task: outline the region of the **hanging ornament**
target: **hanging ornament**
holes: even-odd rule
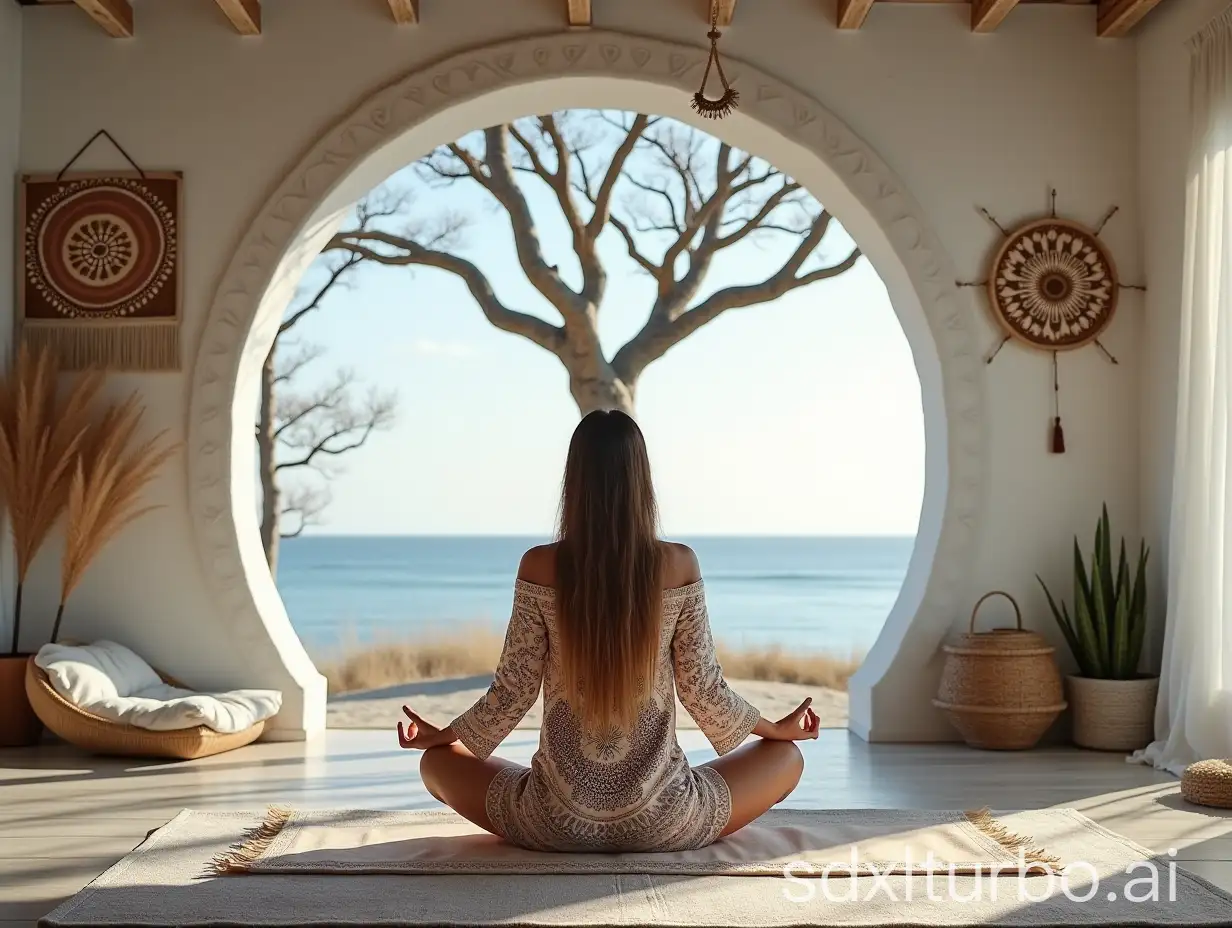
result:
[[[1005,237],[992,260],[987,281],[959,285],[986,287],[990,311],[1005,333],[985,361],[990,364],[1010,339],[1052,354],[1053,408],[1050,449],[1055,455],[1066,452],[1060,412],[1058,353],[1094,344],[1113,365],[1118,361],[1098,339],[1113,319],[1121,289],[1146,289],[1119,283],[1115,263],[1098,236],[1118,207],[1111,207],[1094,230],[1056,216],[1056,190],[1050,192],[1050,215],[1007,231],[985,208],[979,210]]]
[[[722,119],[738,107],[739,93],[731,87],[725,75],[719,56],[717,44],[722,35],[718,30],[718,0],[712,0],[711,9],[711,28],[708,34],[710,42],[710,52],[700,89],[693,95],[692,104],[693,109],[706,119]],[[723,94],[715,99],[707,98],[706,93],[712,67],[717,73],[723,88]]]
[[[1059,394],[1058,359],[1057,351],[1053,350],[1052,355],[1054,399],[1054,414],[1051,449],[1052,453],[1061,454],[1065,453],[1065,442],[1060,413]]]

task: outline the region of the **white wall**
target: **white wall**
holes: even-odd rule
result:
[[[1140,393],[1142,421],[1141,444],[1143,530],[1157,555],[1152,575],[1155,624],[1154,651],[1161,652],[1175,424],[1185,201],[1186,167],[1190,127],[1188,76],[1190,57],[1187,40],[1227,5],[1226,0],[1186,0],[1180,3],[1162,4],[1143,24],[1137,33],[1138,59],[1139,133],[1138,152],[1144,264],[1149,290],[1146,296]]]
[[[22,18],[20,9],[14,4],[4,4],[0,9],[0,340],[0,350],[9,342],[13,310],[14,230],[13,216],[16,179],[20,161],[19,143],[21,124],[22,44]]]
[[[17,4],[0,4],[0,359],[6,358],[13,330],[15,285],[12,280],[15,269],[14,216],[15,192],[20,160],[22,57],[22,17]],[[7,649],[10,639],[11,604],[10,600],[12,556],[11,546],[5,545],[0,548],[0,651]]]
[[[498,17],[490,0],[426,0],[421,27],[396,29],[378,1],[264,0],[264,36],[247,40],[233,35],[213,4],[192,0],[137,4],[137,39],[112,41],[69,6],[24,9],[22,169],[58,168],[97,127],[106,126],[144,166],[185,171],[185,357],[191,365],[213,289],[242,232],[269,191],[319,133],[373,90],[426,62],[501,38],[560,30],[563,5],[556,0],[502,0]],[[999,236],[974,209],[980,203],[1008,224],[1042,213],[1055,184],[1062,213],[1092,224],[1114,203],[1121,209],[1104,234],[1127,282],[1140,281],[1134,42],[1096,40],[1091,7],[1023,5],[990,37],[969,33],[966,6],[879,5],[859,33],[838,33],[832,11],[811,0],[761,0],[740,11],[726,49],[819,99],[872,145],[908,185],[966,279],[978,279]],[[1121,362],[1112,367],[1093,348],[1062,357],[1063,410],[1069,450],[1063,457],[1047,454],[1051,377],[1048,357],[1007,346],[987,372],[990,473],[977,559],[968,566],[969,599],[995,587],[1020,597],[1029,623],[1056,638],[1033,577],[1037,571],[1068,589],[1070,535],[1090,532],[1102,500],[1108,503],[1118,530],[1136,538],[1139,522],[1139,295],[1128,291],[1105,342]],[[188,517],[184,470],[176,466],[154,491],[164,507],[105,554],[71,605],[70,635],[110,635],[134,643],[167,670],[202,684],[270,683],[245,675],[251,659],[213,636],[217,604],[207,595]],[[599,26],[695,43],[705,40],[695,0],[624,0],[594,5]],[[117,378],[114,390],[143,389],[153,422],[184,436],[187,374]],[[949,732],[926,703],[933,681],[928,675],[905,686],[901,717],[881,720],[888,736],[930,738]],[[32,589],[32,613],[54,603],[55,565],[45,558]],[[991,348],[997,339],[977,290],[966,291]],[[108,88],[83,103],[81,87]]]

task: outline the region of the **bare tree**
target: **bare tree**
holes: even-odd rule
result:
[[[260,404],[256,433],[261,491],[261,539],[272,574],[277,572],[280,539],[299,535],[305,527],[317,523],[330,501],[327,481],[338,472],[338,458],[363,446],[375,431],[391,425],[397,401],[392,394],[361,390],[353,372],[344,369],[310,389],[300,389],[296,379],[324,354],[319,346],[296,343],[289,334],[299,322],[322,307],[331,291],[345,287],[361,260],[349,255],[325,265],[323,281],[310,288],[302,289],[290,307],[261,371]]]
[[[361,211],[357,222],[337,233],[326,247],[353,260],[435,268],[459,277],[491,325],[528,339],[556,356],[568,372],[571,393],[582,413],[601,407],[633,411],[638,380],[645,369],[686,337],[729,310],[770,302],[798,288],[845,273],[860,259],[858,248],[831,264],[820,254],[833,217],[798,183],[765,162],[675,121],[642,115],[568,111],[495,126],[435,150],[419,163],[420,176],[431,184],[473,184],[486,193],[509,221],[518,262],[527,280],[561,318],[559,325],[503,302],[480,267],[450,246],[462,224],[448,216],[432,227],[391,229],[388,218]],[[597,243],[608,229],[620,238],[629,258],[653,281],[655,294],[641,329],[609,358],[599,345],[598,320],[610,274]],[[779,268],[759,281],[707,290],[706,277],[722,254],[742,242],[782,239],[787,244]],[[580,272],[572,276],[546,260],[523,180],[545,184],[567,227]]]

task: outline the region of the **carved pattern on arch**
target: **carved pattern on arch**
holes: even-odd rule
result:
[[[188,446],[189,500],[205,575],[215,597],[226,633],[242,648],[263,624],[242,567],[230,492],[234,443],[232,415],[237,372],[261,300],[280,261],[320,202],[360,161],[432,115],[502,88],[552,77],[602,76],[652,82],[688,95],[694,91],[706,58],[705,50],[653,39],[596,30],[517,39],[458,54],[420,69],[377,92],[320,138],[263,206],[237,248],[211,303],[192,376]],[[729,73],[742,92],[741,112],[815,153],[852,192],[883,230],[906,269],[921,302],[940,362],[949,441],[945,510],[929,582],[917,615],[931,613],[933,627],[946,628],[974,551],[981,510],[985,462],[983,373],[970,303],[956,288],[954,268],[918,205],[879,156],[819,102],[749,64],[732,61]]]

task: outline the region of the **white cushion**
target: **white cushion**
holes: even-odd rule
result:
[[[87,646],[44,645],[35,657],[36,664],[46,672],[53,688],[65,699],[82,709],[100,717],[147,730],[166,731],[205,726],[221,733],[239,732],[277,714],[281,706],[281,692],[272,690],[240,690],[218,693],[201,693],[165,684],[148,664],[132,651],[114,642],[101,641]]]

